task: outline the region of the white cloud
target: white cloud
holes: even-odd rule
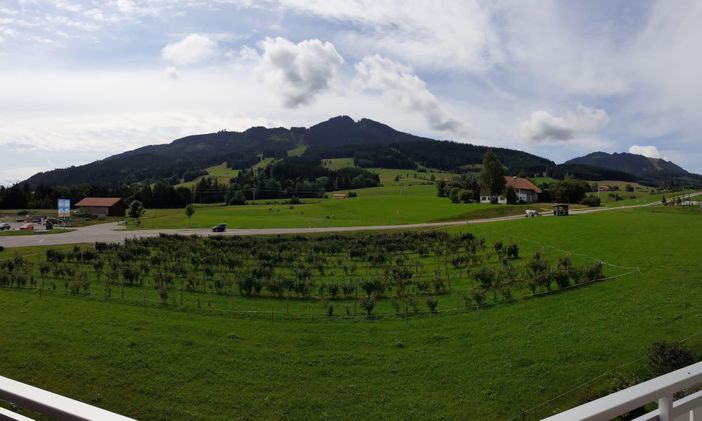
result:
[[[182,65],[187,64],[192,64],[202,62],[210,59],[214,57],[218,54],[218,46],[217,42],[204,35],[196,34],[190,34],[180,41],[166,45],[161,51],[161,55],[163,59]]]
[[[423,115],[434,130],[447,131],[455,133],[465,133],[465,127],[462,123],[454,119],[440,107],[437,99],[427,88],[425,82],[416,75],[411,68],[379,55],[367,56],[355,66],[357,73],[357,82],[364,89],[380,92],[389,97],[408,111],[417,112]]]
[[[628,152],[633,154],[642,155],[651,158],[661,158],[661,155],[657,147],[652,145],[647,146],[633,145],[628,149]]]
[[[257,69],[263,80],[281,95],[285,106],[291,108],[309,104],[321,93],[329,89],[336,76],[337,70],[344,61],[330,42],[323,42],[317,39],[306,40],[296,44],[286,39],[278,37],[276,38],[267,38],[259,44],[262,52],[258,60]],[[251,49],[243,48],[242,55],[249,61],[252,57]]]
[[[163,70],[164,76],[165,74],[168,78],[176,80],[179,79],[180,75],[176,67],[170,66]]]
[[[131,0],[116,0],[115,3],[119,11],[126,14],[130,14],[134,12],[136,10],[134,2]]]
[[[362,56],[372,52],[382,52],[385,56],[402,59],[422,68],[457,69],[475,71],[483,71],[504,60],[495,25],[491,23],[492,16],[499,7],[473,0],[443,0],[439,3],[424,1],[378,0],[279,0],[285,8],[301,13],[314,15],[329,20],[350,23],[359,29],[341,32],[339,38],[350,49]]]
[[[532,112],[530,119],[522,124],[521,131],[522,136],[528,140],[535,142],[550,141],[568,141],[583,135],[595,133],[610,121],[605,110],[591,108],[580,105],[577,105],[575,112],[569,112],[561,116],[556,116],[544,110],[540,110]]]

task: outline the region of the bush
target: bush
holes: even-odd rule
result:
[[[474,194],[472,190],[461,190],[459,194],[459,198],[461,202],[466,203],[472,203],[474,199]]]
[[[0,252],[3,252],[5,250],[4,246],[0,246]]]
[[[507,258],[512,259],[518,259],[519,257],[519,248],[517,244],[512,244],[507,247]]]
[[[591,207],[597,207],[601,206],[601,200],[598,196],[594,195],[587,195],[580,203],[582,204]]]
[[[476,307],[479,307],[483,305],[485,301],[486,293],[485,289],[481,288],[473,288],[469,293],[469,297],[476,305]]]
[[[686,345],[679,343],[656,342],[649,348],[648,355],[648,366],[653,376],[657,377],[692,364],[696,361],[692,351]]]
[[[508,186],[505,192],[505,196],[508,204],[515,204],[518,202],[518,198],[516,192],[514,188],[510,186],[509,188]]]
[[[290,205],[296,205],[301,204],[301,200],[296,196],[292,196],[289,202]]]
[[[372,298],[362,298],[360,301],[361,308],[365,311],[368,317],[370,317],[371,316],[375,306],[375,300]]]
[[[427,306],[429,309],[431,313],[436,313],[436,311],[438,304],[438,300],[437,300],[434,298],[428,298],[426,301]]]
[[[349,193],[348,191],[347,198],[354,198],[358,196],[356,192],[352,191],[350,191]]]

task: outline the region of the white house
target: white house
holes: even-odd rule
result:
[[[505,176],[505,189],[511,187],[515,190],[518,202],[523,203],[534,203],[538,202],[538,196],[542,191],[527,179],[514,176],[514,177]],[[500,204],[507,204],[507,199],[504,192],[498,196],[482,195],[481,193],[480,202],[483,203],[490,203],[496,200]]]

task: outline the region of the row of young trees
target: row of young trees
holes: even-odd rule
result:
[[[461,294],[467,307],[481,307],[488,303],[509,302],[524,294],[534,294],[598,279],[603,276],[601,263],[576,268],[568,256],[564,256],[553,265],[539,252],[519,266],[519,247],[515,244],[495,243],[489,246],[484,241],[469,234],[459,235],[432,232],[373,235],[277,238],[222,237],[204,238],[170,236],[126,241],[124,245],[96,244],[94,248],[75,247],[72,251],[48,250],[45,260],[34,266],[20,257],[0,263],[0,285],[23,288],[30,286],[64,291],[71,294],[93,294],[102,291],[107,299],[118,286],[122,299],[127,288],[153,288],[165,304],[184,294],[209,294],[277,299],[327,300],[332,306],[335,301],[353,301],[353,306],[371,314],[377,300],[388,300],[397,313],[418,311],[419,303],[424,302],[430,311],[438,311],[438,297],[447,294]]]

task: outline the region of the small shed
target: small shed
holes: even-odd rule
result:
[[[78,202],[75,206],[81,213],[98,216],[107,216],[124,217],[127,207],[123,200],[120,198],[94,198],[88,197]]]
[[[553,207],[553,214],[556,216],[568,216],[569,214],[569,205],[567,204],[555,204]]]

